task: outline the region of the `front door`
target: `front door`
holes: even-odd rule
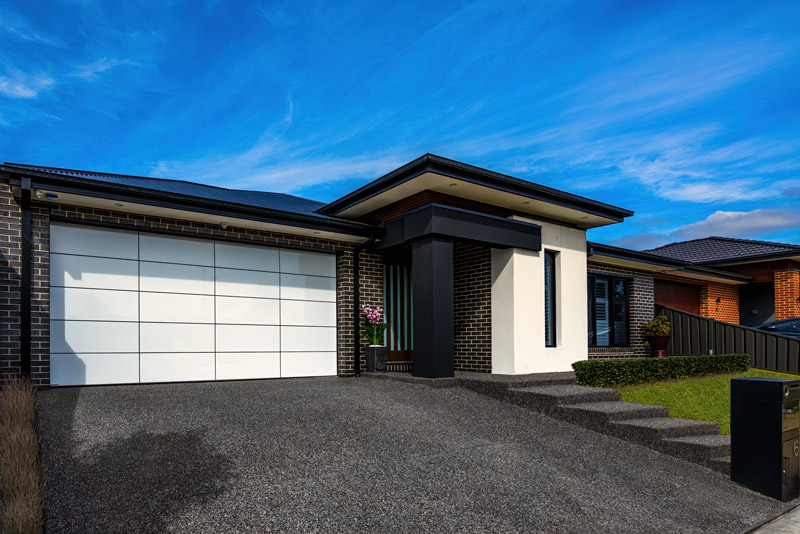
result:
[[[384,300],[385,318],[388,324],[385,336],[386,344],[389,350],[387,360],[389,364],[390,370],[410,370],[410,363],[413,359],[412,287],[411,272],[410,266],[398,263],[392,264],[388,263],[384,265]]]

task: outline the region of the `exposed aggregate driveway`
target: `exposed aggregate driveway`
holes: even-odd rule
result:
[[[378,532],[711,533],[741,533],[783,511],[786,506],[732,484],[726,477],[686,462],[574,426],[459,388],[443,389],[369,378],[327,378],[57,389],[42,392],[40,424],[45,465],[47,533],[140,532]]]

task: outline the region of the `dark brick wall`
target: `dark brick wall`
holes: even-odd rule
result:
[[[19,295],[20,283],[21,226],[19,205],[14,201],[9,186],[0,183],[0,253],[2,264],[0,268],[0,320],[3,324],[0,328],[0,373],[2,377],[19,376],[20,301]]]
[[[68,222],[109,225],[123,229],[166,232],[187,237],[213,238],[246,243],[306,248],[323,252],[337,252],[338,373],[345,376],[353,374],[353,244],[325,239],[232,227],[222,230],[218,225],[114,211],[44,203],[33,203],[32,210],[33,248],[32,327],[32,377],[37,384],[49,383],[49,227],[51,218]],[[2,324],[0,331],[0,378],[18,375],[20,366],[19,328],[20,320],[20,208],[7,185],[0,187],[0,254],[2,261],[0,272],[0,317]],[[361,252],[361,303],[374,306],[382,304],[382,261],[380,256]]]
[[[454,362],[456,370],[484,372],[491,372],[491,251],[490,247],[460,242],[455,242],[454,247],[454,319],[455,323]]]
[[[353,310],[353,268],[354,249],[349,249],[340,256],[337,265],[337,312],[339,332],[338,351],[338,371],[340,375],[349,376],[354,374],[354,342],[352,331],[354,321],[360,322],[360,305],[372,307],[382,306],[383,300],[383,263],[382,256],[361,250],[359,258],[359,310]],[[366,369],[365,350],[368,342],[360,336],[360,369],[363,373]]]
[[[383,306],[383,258],[381,254],[373,254],[362,251],[360,258],[360,306],[362,305],[374,308]],[[366,368],[365,350],[369,343],[362,336],[361,341],[360,360],[362,373]]]
[[[624,277],[630,279],[629,288],[629,317],[630,343],[628,347],[589,347],[589,358],[606,358],[641,357],[650,355],[650,349],[643,346],[645,340],[640,327],[641,323],[652,319],[654,314],[654,279],[652,274],[625,268],[597,263],[588,261],[588,274],[603,274]]]

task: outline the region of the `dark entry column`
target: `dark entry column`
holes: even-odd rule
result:
[[[437,378],[454,376],[453,269],[453,240],[435,236],[431,236],[412,242],[413,314],[414,340],[414,355],[413,374],[420,377]]]

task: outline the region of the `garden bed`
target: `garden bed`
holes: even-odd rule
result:
[[[36,394],[29,382],[10,381],[3,384],[0,390],[0,528],[4,534],[15,533],[34,534],[43,532],[43,489],[39,439],[36,429]]]

